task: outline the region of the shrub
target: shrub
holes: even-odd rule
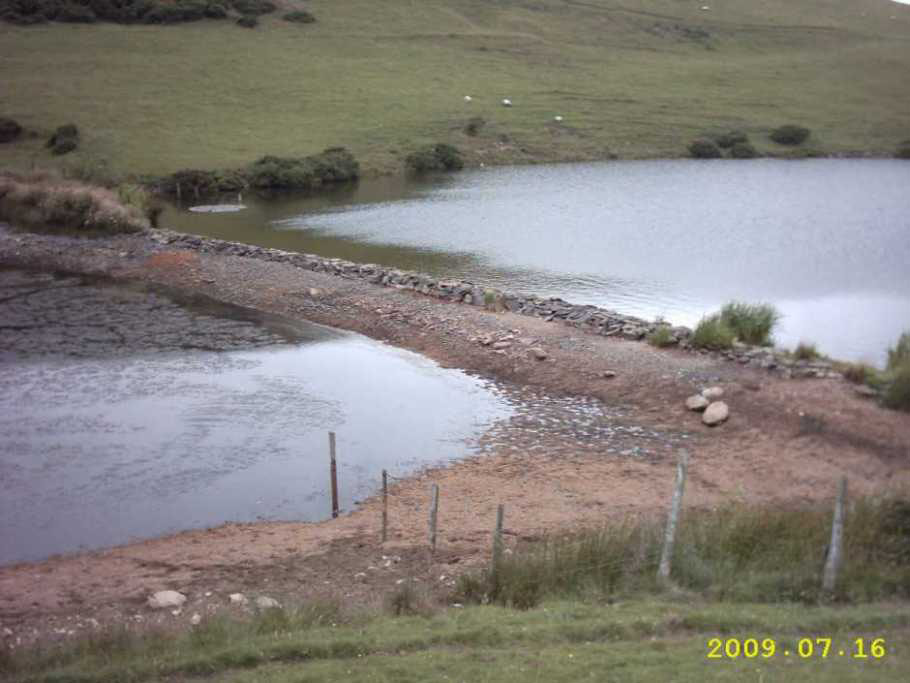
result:
[[[484,118],[478,116],[476,117],[472,117],[467,123],[464,128],[464,132],[469,136],[477,136],[486,123]]]
[[[715,141],[718,147],[725,149],[730,148],[739,143],[744,143],[748,142],[748,136],[742,131],[735,130],[727,133],[721,134],[715,137]]]
[[[897,369],[901,366],[910,363],[910,331],[902,333],[895,347],[888,350],[888,357],[887,366],[888,370],[893,370]]]
[[[898,147],[895,153],[895,157],[899,159],[910,159],[910,140],[904,140]]]
[[[730,154],[731,158],[740,159],[751,159],[759,156],[757,151],[751,143],[747,142],[738,142],[731,147]]]
[[[780,319],[780,313],[770,304],[750,304],[739,302],[730,302],[723,307],[720,314],[721,320],[736,336],[742,343],[767,346],[772,344],[771,333]]]
[[[320,154],[301,158],[287,157],[265,156],[244,170],[250,186],[260,188],[287,189],[310,189],[322,185],[354,180],[359,176],[359,164],[350,152],[343,148],[338,147],[327,149]]]
[[[257,16],[245,14],[236,19],[236,25],[246,28],[255,28],[259,22]]]
[[[232,0],[232,5],[237,11],[243,15],[253,15],[255,16],[267,14],[275,11],[277,7],[274,3],[269,0]]]
[[[313,23],[317,20],[309,11],[294,11],[283,15],[282,19],[289,22],[307,24]]]
[[[789,124],[778,127],[770,133],[770,138],[775,142],[782,145],[798,145],[803,143],[810,136],[810,129],[796,125]]]
[[[647,342],[652,345],[659,348],[665,347],[673,345],[676,341],[667,325],[659,325],[652,333],[647,336]]]
[[[406,159],[407,168],[416,173],[421,173],[433,171],[451,171],[463,169],[464,163],[460,151],[454,146],[442,143],[425,147],[409,155]]]
[[[736,335],[721,319],[720,314],[715,314],[701,319],[693,334],[691,342],[693,346],[698,348],[715,349],[726,349],[731,348]]]
[[[10,118],[0,117],[0,143],[5,143],[10,142],[20,136],[22,132],[22,128],[18,123],[18,122]]]
[[[806,360],[810,361],[819,358],[820,356],[815,345],[813,344],[801,341],[793,352],[794,357],[799,360]]]
[[[905,362],[892,371],[892,375],[891,380],[886,389],[883,398],[883,402],[887,407],[904,411],[910,412],[910,362]]]
[[[80,136],[77,126],[73,124],[66,124],[57,128],[53,135],[49,139],[46,144],[46,147],[50,148],[53,154],[60,155],[73,151],[77,148]]]
[[[118,233],[139,231],[147,227],[147,222],[136,207],[125,205],[109,190],[51,176],[36,175],[28,176],[0,175],[0,220],[5,220],[18,227],[46,229],[72,229],[84,232]]]
[[[722,157],[722,153],[719,147],[711,140],[703,138],[693,141],[688,148],[691,157],[699,159],[714,159]]]
[[[71,2],[62,5],[54,17],[56,21],[64,23],[94,23],[98,20],[94,11],[89,7]]]

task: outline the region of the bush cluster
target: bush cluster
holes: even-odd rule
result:
[[[22,176],[8,174],[0,176],[0,220],[5,220],[18,227],[34,229],[67,229],[82,232],[116,233],[140,231],[148,226],[142,205],[144,194],[131,190],[130,204],[125,204],[113,191],[45,174]]]
[[[889,380],[883,396],[884,403],[887,407],[910,412],[910,332],[904,332],[894,348],[889,349],[887,365]]]
[[[309,11],[295,11],[287,13],[282,16],[283,20],[293,23],[299,23],[306,24],[313,23],[317,20]]]
[[[727,325],[722,322],[719,314],[714,314],[702,318],[698,324],[693,334],[691,342],[694,347],[716,350],[727,349],[731,348],[735,339],[735,334]]]
[[[229,9],[234,9],[242,14],[262,14],[276,10],[275,5],[267,0],[177,0],[170,2],[159,0],[0,0],[0,19],[19,25],[30,25],[53,21],[67,23],[93,23],[101,21],[128,24],[174,24],[209,19],[219,19],[227,17]]]
[[[23,129],[18,122],[10,118],[4,117],[0,117],[0,143],[5,143],[13,141],[21,135]]]
[[[810,135],[810,129],[798,125],[788,124],[774,129],[770,134],[771,140],[779,144],[793,146],[802,144]]]
[[[740,159],[751,159],[759,156],[758,152],[750,142],[746,133],[738,130],[734,130],[711,137],[703,137],[695,140],[689,145],[688,150],[691,157],[699,159],[712,159],[723,158],[725,150],[729,150],[729,158]]]
[[[46,147],[50,149],[54,155],[62,155],[75,150],[78,146],[80,138],[79,130],[75,124],[67,124],[58,127],[46,143]]]
[[[692,344],[698,348],[717,349],[730,349],[736,340],[747,344],[768,346],[772,344],[771,333],[780,319],[780,313],[770,304],[750,304],[736,301],[726,304],[718,313],[702,318],[693,334]]]
[[[463,169],[464,164],[461,152],[454,146],[443,143],[433,144],[411,153],[406,159],[406,165],[409,170],[416,173],[422,173],[434,171],[451,171]]]
[[[249,187],[264,189],[311,189],[323,185],[356,180],[359,176],[359,164],[351,153],[343,147],[333,147],[315,155],[304,157],[289,157],[265,156],[244,168],[236,170],[212,171],[189,169],[179,171],[161,180],[156,184],[158,191],[171,196],[202,196],[226,192],[234,192]]]

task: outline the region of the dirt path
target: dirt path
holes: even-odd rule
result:
[[[592,335],[558,323],[436,300],[416,294],[258,259],[175,250],[138,235],[97,241],[12,234],[0,228],[0,264],[99,274],[151,282],[296,319],[302,318],[362,333],[425,354],[441,363],[552,393],[592,397],[617,414],[628,438],[622,453],[555,427],[515,432],[525,436],[499,440],[491,433],[489,454],[394,483],[390,504],[391,540],[379,543],[380,503],[375,497],[338,520],[312,524],[290,523],[233,524],[39,563],[0,568],[0,633],[10,642],[59,637],[116,623],[188,623],[192,614],[231,609],[227,594],[269,595],[288,602],[331,596],[353,605],[374,605],[404,577],[415,577],[442,597],[456,574],[486,557],[497,503],[506,504],[508,539],[531,538],[548,531],[598,523],[629,513],[651,513],[664,507],[671,492],[676,452],[683,443],[693,456],[686,505],[712,505],[728,500],[789,502],[831,498],[838,476],[849,475],[852,493],[874,492],[910,486],[910,417],[881,409],[840,379],[785,380],[755,369],[693,353],[656,350],[645,344]],[[711,430],[683,406],[684,397],[707,385],[723,386],[732,417],[723,425]],[[432,557],[426,547],[427,494],[431,481],[441,486],[439,551]],[[143,604],[150,591],[176,588],[190,597],[180,614],[152,612]],[[635,446],[654,433],[673,435],[638,457]],[[496,349],[477,342],[479,338],[511,339],[508,348]],[[530,349],[543,349],[547,358],[541,361]]]

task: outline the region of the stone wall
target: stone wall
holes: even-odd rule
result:
[[[297,267],[353,279],[361,279],[376,285],[411,290],[430,297],[477,306],[496,311],[506,311],[560,322],[600,335],[640,341],[660,326],[669,327],[671,344],[697,353],[707,353],[746,365],[763,368],[790,377],[838,377],[828,361],[800,361],[767,347],[753,347],[737,343],[730,351],[710,352],[689,346],[692,330],[683,326],[671,326],[663,322],[650,322],[591,305],[577,305],[555,297],[543,299],[532,295],[519,295],[481,286],[468,281],[439,279],[420,273],[371,264],[363,264],[337,259],[197,236],[160,229],[149,231],[151,238],[160,243],[203,252],[224,254],[292,264]]]

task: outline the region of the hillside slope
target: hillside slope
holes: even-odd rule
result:
[[[186,167],[231,167],[266,154],[308,154],[333,144],[350,146],[369,170],[399,169],[406,153],[428,141],[447,141],[469,150],[470,163],[681,155],[689,141],[702,132],[737,127],[748,131],[763,152],[776,151],[766,132],[780,123],[799,122],[813,129],[812,146],[823,153],[889,154],[910,132],[910,92],[905,75],[910,71],[910,7],[883,0],[725,0],[721,2],[669,0],[384,0],[312,0],[305,5],[319,20],[305,26],[281,21],[279,13],[266,15],[255,30],[242,29],[227,19],[169,26],[50,24],[25,28],[0,23],[0,92],[4,92],[1,115],[13,117],[40,136],[0,146],[0,164],[20,166],[52,160],[42,146],[44,135],[62,123],[73,121],[83,130],[83,147],[66,161],[107,158],[121,172],[162,173]],[[476,138],[463,133],[464,124],[475,115],[487,121]],[[502,107],[501,98],[511,98],[513,108]]]

